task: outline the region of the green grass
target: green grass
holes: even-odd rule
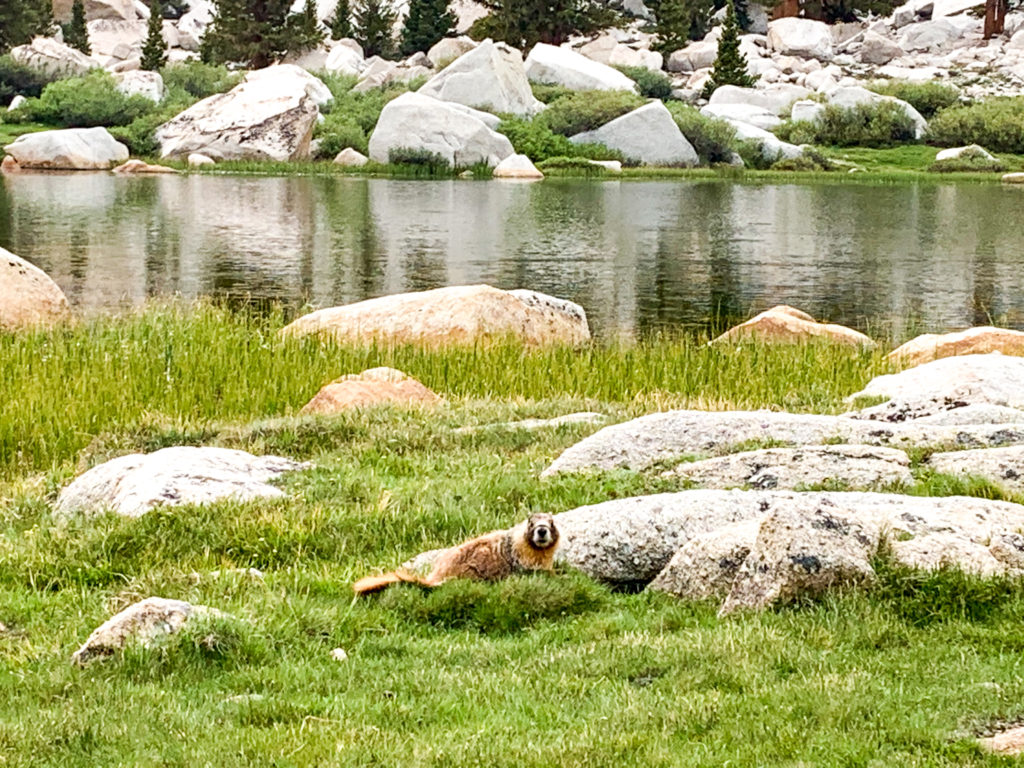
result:
[[[0,623],[0,762],[5,766],[200,766],[993,766],[1007,764],[979,753],[972,736],[1024,715],[1024,590],[1016,582],[984,582],[957,574],[921,575],[878,564],[879,582],[868,592],[833,593],[820,602],[719,620],[713,603],[686,604],[658,594],[618,594],[570,570],[490,584],[452,583],[430,593],[410,586],[354,603],[348,586],[357,577],[415,554],[518,521],[532,511],[558,511],[611,498],[679,489],[679,481],[625,471],[537,480],[537,473],[559,452],[596,428],[580,425],[535,432],[496,429],[460,434],[457,427],[592,409],[619,420],[663,406],[694,405],[837,411],[844,396],[884,369],[881,357],[820,346],[723,350],[690,336],[570,349],[360,350],[279,339],[282,316],[258,318],[212,307],[157,306],[136,314],[86,321],[65,331],[0,337]],[[49,508],[56,491],[79,470],[112,455],[181,443],[220,445],[311,459],[317,467],[284,480],[287,499],[162,510],[132,521],[109,516],[57,525]],[[216,607],[234,617],[201,621],[173,638],[77,669],[69,655],[110,612],[152,594]],[[324,381],[380,363],[403,368],[442,394],[447,402],[433,410],[378,409],[328,418],[299,418],[294,414]],[[911,493],[988,492],[982,485],[922,473]],[[250,567],[265,571],[265,582],[226,572],[214,579],[209,571]],[[349,653],[344,663],[329,657],[337,646]]]
[[[26,133],[36,132],[49,129],[51,127],[37,123],[10,124],[0,121],[0,157],[2,157],[2,150],[4,146],[14,141],[17,137]]]

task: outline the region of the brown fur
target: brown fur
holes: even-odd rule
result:
[[[551,570],[559,536],[550,514],[537,514],[508,531],[494,531],[446,550],[438,556],[430,573],[422,577],[403,569],[379,576],[366,577],[354,583],[353,588],[357,595],[379,591],[395,583],[409,582],[431,587],[438,586],[451,578],[467,578],[483,580],[500,580],[518,572],[536,570]],[[542,536],[546,530],[549,536]]]

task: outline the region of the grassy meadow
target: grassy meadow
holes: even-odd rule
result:
[[[682,489],[684,481],[621,471],[538,481],[538,472],[562,450],[597,428],[580,425],[530,432],[495,427],[460,433],[458,427],[597,409],[614,422],[664,407],[758,408],[839,413],[843,398],[886,369],[882,353],[856,353],[827,346],[718,348],[693,335],[596,344],[582,349],[527,350],[512,344],[466,350],[358,349],[279,338],[283,315],[254,316],[209,306],[154,305],[135,313],[80,322],[65,330],[0,336],[0,733],[1,766],[802,766],[993,766],[1011,763],[980,752],[975,735],[1024,717],[1024,590],[1012,582],[975,580],[952,572],[926,576],[880,566],[877,586],[767,613],[718,619],[714,603],[687,604],[658,594],[620,594],[568,570],[493,584],[451,583],[429,593],[413,586],[354,602],[350,582],[424,551],[514,523],[534,511],[557,512],[617,497]],[[284,479],[288,499],[169,509],[133,521],[110,516],[57,524],[50,509],[59,489],[81,471],[112,456],[178,444],[219,445],[301,458],[316,466]],[[68,658],[98,624],[133,601],[153,595],[210,605],[231,617],[197,621],[162,643],[76,669]],[[435,409],[378,408],[327,418],[298,417],[297,411],[326,381],[376,365],[400,367],[445,397]],[[913,493],[997,495],[992,488],[920,472]],[[263,580],[233,569],[262,570]]]

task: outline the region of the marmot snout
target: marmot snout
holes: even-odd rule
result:
[[[552,515],[539,512],[508,531],[496,531],[476,538],[444,551],[438,556],[430,573],[423,578],[401,569],[378,577],[367,577],[355,583],[353,588],[357,595],[378,591],[394,583],[405,582],[417,583],[426,586],[437,586],[451,578],[469,578],[487,580],[503,579],[514,573],[536,570],[551,570],[559,536]]]

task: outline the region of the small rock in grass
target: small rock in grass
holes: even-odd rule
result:
[[[345,662],[348,658],[348,654],[344,649],[339,647],[332,650],[331,653],[331,658],[338,662]]]
[[[348,167],[360,167],[364,166],[369,162],[369,158],[353,148],[349,147],[342,150],[335,158],[333,162],[335,164]]]
[[[366,370],[358,375],[352,374],[346,375],[326,385],[302,408],[301,413],[310,414],[332,414],[351,409],[385,404],[398,405],[434,405],[442,400],[435,393],[418,381],[395,369],[383,367]]]
[[[804,342],[814,339],[821,339],[848,346],[869,348],[875,346],[875,342],[864,334],[844,326],[817,322],[810,315],[788,306],[780,305],[763,312],[742,324],[730,329],[715,339],[712,343],[736,342],[743,339],[755,338],[759,341],[771,343],[795,343]]]

